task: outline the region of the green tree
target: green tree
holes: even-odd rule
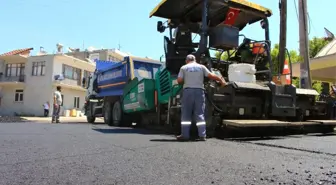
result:
[[[327,45],[330,41],[323,38],[313,37],[309,42],[309,52],[310,58],[314,58],[323,47]]]
[[[215,56],[218,60],[219,58],[223,61],[229,60],[228,59],[228,55],[229,57],[228,52],[226,52],[226,51],[222,53],[222,52],[217,51],[215,54]],[[231,50],[229,51],[230,55],[235,51],[233,50]]]
[[[274,73],[278,73],[279,65],[278,54],[279,56],[279,44],[275,44],[271,51],[271,58],[273,66],[274,66],[273,71]],[[289,53],[289,57],[288,55],[286,52],[285,56],[286,54],[286,59],[289,63],[289,58],[290,56],[290,60],[292,64],[295,63],[302,61],[302,57],[298,54],[298,52],[294,50],[290,50]]]

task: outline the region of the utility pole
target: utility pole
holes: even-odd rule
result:
[[[287,0],[280,0],[279,4],[280,14],[280,29],[279,48],[279,70],[278,68],[279,78],[282,73],[284,68],[284,67],[286,56],[286,48],[287,42],[286,44],[287,34]]]
[[[307,18],[308,20],[307,1],[308,0],[298,0],[299,18],[299,28],[300,48],[300,55],[303,59],[303,60],[300,64],[300,87],[304,89],[311,89],[312,87],[311,77],[310,72],[310,65],[309,48],[308,27]]]

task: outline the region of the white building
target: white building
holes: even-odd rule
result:
[[[0,55],[0,115],[42,116],[45,113],[42,105],[48,101],[49,101],[51,106],[53,102],[53,93],[59,84],[62,88],[63,104],[61,114],[63,114],[65,110],[75,109],[82,110],[84,104],[86,92],[85,83],[87,83],[82,80],[87,78],[89,73],[95,71],[95,64],[60,53],[61,54],[47,54],[36,56],[29,56],[30,52],[33,48],[25,48],[27,49],[16,50]],[[63,75],[64,79],[61,81],[55,80],[55,75]],[[51,115],[51,110],[49,114]]]

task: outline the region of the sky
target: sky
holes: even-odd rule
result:
[[[161,0],[123,0],[121,1],[113,0],[15,0],[0,0],[0,21],[2,24],[0,31],[0,54],[11,50],[30,47],[34,48],[32,55],[36,54],[41,46],[49,53],[55,52],[57,43],[63,44],[65,49],[69,47],[82,49],[92,46],[98,49],[102,48],[109,49],[120,47],[121,51],[128,52],[136,56],[147,57],[158,59],[164,54],[163,43],[163,34],[156,31],[156,24],[159,18],[149,18],[149,13]],[[309,37],[317,36],[320,37],[325,36],[324,27],[333,32],[336,31],[336,25],[331,19],[335,13],[336,1],[332,0],[318,0],[308,0],[308,9],[310,20],[310,28]],[[288,0],[287,47],[290,49],[298,50],[299,44],[299,32],[298,21],[295,6],[298,0]],[[274,15],[269,19],[271,32],[271,40],[273,44],[278,42],[279,38],[279,15],[278,0],[249,0],[272,10]],[[258,40],[263,38],[264,34],[258,23],[245,28],[242,33],[251,38]]]

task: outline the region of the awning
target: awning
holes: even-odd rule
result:
[[[310,59],[310,64],[311,76],[312,80],[314,80],[330,82],[336,83],[336,53],[334,54],[320,57],[316,58]],[[293,68],[292,73],[293,71],[293,77],[300,77],[300,63],[296,63],[292,65]]]
[[[310,59],[310,64],[311,76],[312,80],[324,81],[329,82],[336,83],[336,39],[334,39],[320,50],[315,57],[315,58]],[[293,77],[300,77],[300,63],[296,63],[292,65],[293,67]]]

